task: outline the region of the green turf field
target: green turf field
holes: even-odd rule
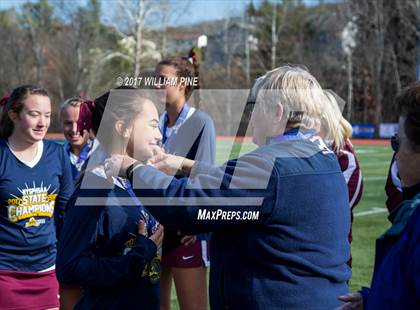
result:
[[[353,291],[358,289],[362,286],[369,286],[373,267],[375,240],[388,227],[387,212],[383,212],[385,207],[385,198],[384,187],[389,164],[392,156],[392,152],[390,147],[381,145],[356,146],[356,152],[361,165],[364,179],[364,191],[361,202],[355,208],[355,218],[353,226],[353,241],[352,245],[353,267],[353,275],[350,284],[350,289]],[[232,142],[220,141],[217,144],[217,156],[216,160],[219,165],[224,162],[230,157],[232,146]],[[251,142],[244,142],[240,150],[236,147],[233,153],[245,153],[255,148]],[[179,309],[176,298],[175,290],[173,288],[172,295],[172,309]],[[379,213],[366,214],[367,211],[373,211]]]
[[[353,226],[353,240],[352,244],[353,266],[353,275],[350,284],[351,291],[358,289],[362,286],[369,286],[372,273],[374,258],[375,239],[384,232],[389,225],[387,218],[388,212],[357,216],[358,213],[381,208],[385,208],[385,196],[384,187],[390,161],[392,157],[392,149],[388,146],[356,146],[356,150],[361,166],[364,179],[364,190],[361,202],[356,206],[355,211],[356,215]]]

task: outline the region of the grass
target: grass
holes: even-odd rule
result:
[[[375,241],[386,229],[389,225],[387,218],[388,212],[373,214],[357,217],[356,216],[353,225],[353,240],[352,244],[353,266],[353,274],[350,283],[350,288],[352,291],[357,290],[362,286],[369,286],[373,269],[374,261]],[[390,161],[392,157],[392,152],[389,146],[367,146],[356,146],[356,150],[361,167],[364,179],[364,191],[362,199],[355,209],[355,213],[371,210],[373,208],[385,208],[385,202],[386,198],[384,188]]]

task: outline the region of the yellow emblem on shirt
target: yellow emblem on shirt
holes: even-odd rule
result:
[[[17,222],[26,219],[31,219],[26,223],[25,227],[38,226],[42,222],[31,220],[35,217],[52,217],[54,213],[55,202],[58,195],[54,193],[49,194],[48,191],[50,187],[41,186],[37,187],[35,185],[31,188],[19,189],[22,194],[21,198],[13,195],[14,197],[7,200],[8,208],[8,217],[11,222]]]

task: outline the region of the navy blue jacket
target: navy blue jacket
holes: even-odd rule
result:
[[[159,309],[159,265],[155,258],[157,250],[155,244],[149,239],[143,236],[137,235],[137,222],[141,219],[139,209],[131,203],[132,199],[123,188],[111,185],[107,180],[92,173],[87,173],[83,179],[82,186],[78,184],[74,193],[68,204],[66,216],[57,255],[56,270],[58,280],[65,284],[82,286],[84,292],[75,309]],[[86,182],[95,186],[84,186]]]
[[[348,292],[347,283],[352,273],[346,263],[349,258],[349,247],[348,238],[350,218],[347,187],[336,157],[332,152],[320,146],[312,140],[287,141],[262,147],[219,168],[210,167],[201,163],[195,163],[190,179],[174,179],[149,166],[138,167],[134,171],[133,183],[136,195],[142,197],[142,201],[151,213],[165,226],[179,229],[186,233],[192,233],[212,231],[213,235],[211,242],[210,299],[212,309],[332,309],[340,305],[337,296]],[[160,201],[146,196],[163,197]],[[244,217],[254,220],[240,220]]]
[[[390,215],[393,222],[391,227],[382,237],[377,240],[376,246],[375,269],[370,289],[364,288],[361,292],[363,296],[364,309],[420,309],[420,206],[420,192],[412,200],[406,201],[396,210]]]

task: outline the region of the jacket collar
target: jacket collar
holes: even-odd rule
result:
[[[402,233],[410,218],[416,209],[419,204],[420,206],[420,192],[416,192],[418,193],[410,200],[405,200],[400,204],[398,208],[397,208],[391,212],[388,218],[393,225],[380,237],[383,238],[389,236],[396,236]]]

